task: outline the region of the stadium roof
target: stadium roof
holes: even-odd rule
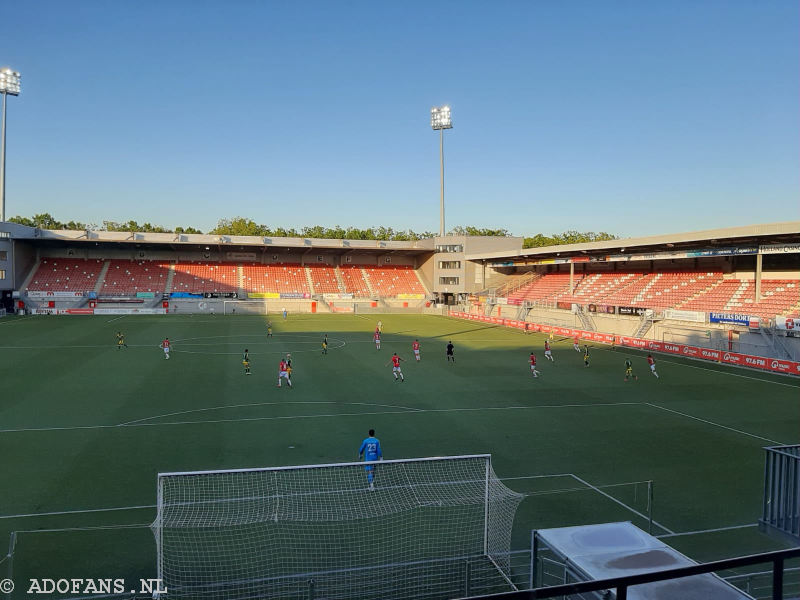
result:
[[[113,244],[127,246],[156,245],[178,247],[211,247],[235,250],[240,248],[269,250],[273,248],[307,250],[337,250],[341,252],[380,252],[403,251],[411,254],[433,252],[435,241],[431,238],[413,241],[360,240],[290,237],[234,236],[228,235],[159,233],[105,231],[101,230],[49,230],[21,226],[11,223],[3,223],[3,228],[11,231],[11,237],[58,243],[74,243]]]
[[[800,242],[800,221],[784,222],[705,230],[683,233],[679,233],[604,241],[561,245],[524,249],[518,252],[510,251],[467,254],[466,260],[492,260],[555,256],[583,255],[588,254],[628,253],[661,249],[685,249],[703,247],[714,247],[737,246],[743,244]]]

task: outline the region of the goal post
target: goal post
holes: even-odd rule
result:
[[[157,515],[152,527],[157,543],[158,575],[170,599],[194,598],[219,600],[277,598],[373,599],[440,599],[513,590],[509,555],[514,513],[523,496],[509,489],[496,476],[491,465],[491,454],[235,470],[168,473],[158,474]],[[367,469],[374,470],[374,491],[367,482]]]
[[[223,315],[265,315],[268,313],[266,301],[250,300],[225,300],[223,303]]]

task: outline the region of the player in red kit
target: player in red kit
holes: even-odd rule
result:
[[[535,355],[532,351],[529,358],[531,373],[534,377],[538,377],[540,373],[538,371],[536,368],[536,357]]]
[[[581,351],[579,344],[579,337],[576,335],[573,340],[573,347],[576,352],[580,353]]]
[[[376,328],[376,330],[373,337],[376,346],[376,350],[380,350],[381,344],[381,337],[380,333]]]
[[[401,370],[400,362],[405,360],[394,353],[390,360],[390,363],[386,363],[386,367],[387,366],[392,363],[392,371],[396,382],[398,379],[399,374],[399,381],[404,382],[404,377]]]
[[[281,379],[286,379],[287,384],[291,389],[292,385],[291,379],[289,377],[288,367],[286,361],[282,359],[279,363],[279,374],[278,378],[277,387],[281,387]]]
[[[651,372],[656,378],[660,378],[657,372],[656,371],[655,361],[651,354],[648,354],[647,359]]]
[[[418,363],[420,360],[420,343],[415,338],[415,340],[412,344],[412,348],[415,358],[415,359]]]
[[[548,340],[545,340],[544,353],[546,359],[548,359],[552,362],[554,362],[552,355],[550,343]]]
[[[170,343],[168,338],[166,338],[162,341],[161,346],[164,349],[165,359],[169,359],[170,355],[169,356],[170,350]]]

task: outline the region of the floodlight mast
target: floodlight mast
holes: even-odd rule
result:
[[[439,107],[433,107],[431,110],[431,122],[432,130],[440,130],[440,224],[439,235],[444,237],[445,231],[444,202],[444,172],[443,149],[443,130],[452,128],[451,111],[450,107],[446,105]]]
[[[6,133],[6,104],[8,95],[18,96],[20,92],[20,73],[12,70],[6,66],[0,69],[0,94],[2,94],[2,120],[0,136],[0,222],[5,221],[5,177]]]

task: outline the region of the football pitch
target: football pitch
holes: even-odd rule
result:
[[[155,543],[149,526],[155,517],[156,473],[356,461],[360,442],[374,427],[386,459],[490,453],[494,470],[509,488],[526,495],[516,514],[512,548],[528,549],[531,529],[630,520],[696,560],[704,561],[786,547],[757,530],[763,487],[764,446],[797,443],[800,431],[800,380],[656,354],[659,379],[651,376],[642,352],[593,344],[589,368],[567,338],[553,340],[554,364],[543,358],[544,334],[527,334],[497,326],[422,315],[271,315],[274,337],[266,338],[267,317],[191,315],[100,317],[8,317],[0,320],[0,542],[11,550],[0,549],[0,578],[144,578],[157,576]],[[279,360],[291,353],[293,388],[276,386]],[[404,383],[394,381],[389,361],[394,351],[403,358]],[[382,349],[378,352],[371,338],[379,319],[383,325]],[[624,382],[625,359],[631,357],[638,380]],[[531,377],[527,356],[535,351],[541,377]],[[171,359],[165,360],[158,343],[167,336],[172,343]],[[244,376],[242,351],[249,349],[252,376]],[[423,360],[415,363],[410,344],[418,338]],[[455,364],[444,359],[448,340],[455,344]],[[117,349],[116,331],[124,332],[127,348]],[[320,352],[324,333],[329,337],[329,353]],[[26,597],[23,583],[11,597]]]

